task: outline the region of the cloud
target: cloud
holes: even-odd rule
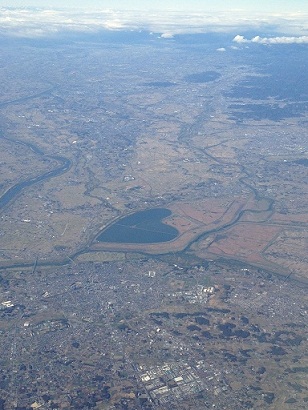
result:
[[[243,37],[245,36],[237,35],[236,35],[233,40],[234,42],[239,43],[246,43],[251,42]]]
[[[270,44],[308,44],[308,36],[290,37],[285,36],[275,37],[268,37],[270,38],[264,37],[256,36],[249,40],[244,37],[245,36],[240,35],[236,35],[233,40],[235,42],[240,44],[243,43],[249,43]]]
[[[174,38],[174,34],[170,33],[171,32],[168,32],[161,34],[161,38],[170,39]]]
[[[227,51],[226,50],[226,48],[222,47],[221,48],[217,48],[216,51],[223,52]]]
[[[40,37],[54,35],[69,32],[98,32],[104,30],[143,30],[161,34],[161,38],[171,38],[177,35],[187,33],[232,32],[251,30],[269,31],[272,29],[285,35],[291,35],[306,36],[307,30],[308,14],[302,13],[271,15],[261,13],[248,15],[243,11],[238,10],[212,13],[208,12],[193,12],[189,13],[177,11],[150,11],[146,13],[141,11],[130,11],[106,9],[98,10],[42,9],[36,8],[9,8],[1,7],[0,12],[0,34],[5,35],[24,37]],[[251,41],[237,35],[238,43]]]

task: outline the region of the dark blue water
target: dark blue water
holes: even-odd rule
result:
[[[176,238],[179,234],[178,230],[162,222],[163,219],[171,215],[171,211],[164,208],[156,208],[138,212],[121,219],[116,222],[103,231],[96,239],[100,242],[127,243],[157,243],[170,241]]]

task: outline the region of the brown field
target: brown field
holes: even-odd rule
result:
[[[172,211],[172,215],[163,221],[179,230],[179,236],[174,240],[169,242],[154,244],[125,244],[96,242],[90,248],[90,250],[119,251],[144,252],[152,254],[157,254],[181,251],[186,247],[200,235],[214,229],[218,229],[224,225],[230,223],[245,206],[246,202],[246,198],[238,198],[226,205],[226,201],[220,198],[201,201],[195,203],[181,202],[176,202],[168,207]]]
[[[249,264],[260,266],[283,275],[294,274],[297,278],[305,279],[307,275],[307,247],[308,237],[304,231],[299,231],[292,225],[305,220],[304,215],[281,215],[268,210],[271,203],[266,199],[257,200],[252,197],[239,197],[232,200],[224,198],[209,198],[193,202],[183,201],[176,201],[169,205],[172,215],[163,222],[176,228],[180,234],[175,240],[169,242],[154,244],[134,244],[102,243],[94,242],[89,251],[136,252],[142,252],[152,254],[160,254],[181,251],[190,245],[190,249],[202,258],[228,258],[243,261]],[[244,211],[239,222],[232,225],[240,211]],[[196,239],[204,234],[201,240]],[[224,231],[224,226],[230,225]],[[283,225],[290,225],[288,229]]]
[[[282,230],[272,243],[271,242],[264,252],[264,257],[268,260],[274,263],[285,267],[298,278],[307,277],[308,255],[308,235],[307,230],[287,228]]]
[[[262,254],[263,250],[269,245],[280,232],[282,228],[270,226],[265,226],[261,224],[249,223],[240,223],[219,234],[213,235],[210,244],[206,241],[200,241],[198,245],[198,249],[197,253],[205,257],[208,255],[227,258],[234,258],[245,261],[252,264],[270,265],[264,258]]]
[[[308,213],[300,214],[286,214],[276,213],[272,216],[271,221],[277,223],[286,224],[288,225],[293,223],[298,224],[303,224],[308,225]]]

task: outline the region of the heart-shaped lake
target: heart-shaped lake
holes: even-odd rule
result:
[[[179,233],[177,229],[162,222],[163,219],[171,215],[171,211],[165,208],[156,208],[137,212],[122,218],[102,231],[96,239],[100,242],[125,243],[157,243],[170,241],[176,238]]]

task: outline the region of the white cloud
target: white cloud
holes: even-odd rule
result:
[[[296,37],[292,36],[288,37],[289,36],[269,37],[264,37],[256,36],[249,40],[240,35],[238,35],[234,37],[233,41],[240,44],[243,43],[249,43],[270,44],[308,44],[308,36],[302,36]]]
[[[224,52],[226,51],[226,48],[222,47],[221,48],[217,48],[217,50],[215,51]]]
[[[234,42],[239,43],[246,43],[251,42],[243,37],[245,36],[237,35],[236,35],[233,40]]]
[[[85,32],[97,32],[101,30],[145,30],[156,33],[161,33],[162,38],[171,38],[177,34],[190,33],[225,32],[253,29],[268,30],[272,27],[276,30],[285,34],[292,33],[292,35],[305,36],[307,32],[308,15],[303,13],[271,15],[265,14],[248,15],[238,10],[212,13],[206,12],[195,12],[189,13],[173,11],[153,11],[145,13],[140,11],[116,11],[108,9],[93,11],[63,9],[59,10],[47,9],[16,9],[1,7],[0,12],[0,34],[31,37],[44,36],[68,31]],[[239,42],[251,42],[241,36],[237,36]]]
[[[170,39],[174,38],[174,34],[170,33],[171,32],[168,32],[161,34],[161,38]]]

